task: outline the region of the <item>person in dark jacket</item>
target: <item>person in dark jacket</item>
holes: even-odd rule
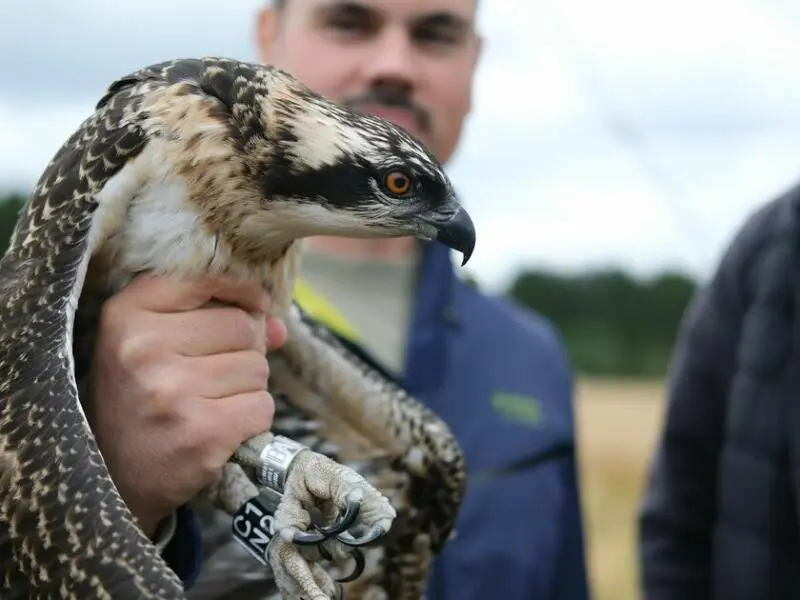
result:
[[[800,598],[800,545],[798,541],[798,501],[800,465],[800,221],[800,184],[753,213],[735,236],[710,282],[700,291],[687,312],[678,341],[671,375],[665,421],[643,498],[639,525],[642,595],[643,600],[779,600]]]
[[[445,419],[464,448],[469,468],[468,490],[457,525],[457,536],[435,562],[428,584],[428,600],[467,600],[500,597],[506,600],[584,600],[588,597],[575,443],[572,370],[555,328],[542,317],[470,287],[457,276],[448,249],[438,243],[418,244],[414,239],[378,240],[310,239],[296,296],[303,306]],[[446,164],[454,153],[471,103],[471,85],[481,46],[475,27],[476,0],[284,0],[259,11],[255,30],[260,58],[290,71],[315,90],[345,104],[387,118],[414,133]],[[197,557],[197,549],[203,545],[201,558],[183,565],[192,600],[261,599],[270,592],[266,570],[230,538],[230,518],[217,510],[210,520],[198,509],[204,528],[198,533],[196,519],[184,517],[171,556]],[[105,376],[113,382],[117,372],[149,381],[151,393],[136,399],[143,412],[156,396],[178,389],[169,377],[172,368],[185,375],[192,372],[173,360],[154,371],[131,360],[123,348],[136,335],[159,339],[160,327],[183,320],[180,311],[144,321],[137,319],[137,303],[148,300],[121,291],[128,312],[117,310],[107,325],[104,350],[112,367]],[[192,339],[203,339],[202,329],[194,329]],[[117,398],[104,397],[113,412]],[[465,202],[497,201],[465,197]],[[125,396],[129,391],[121,386],[115,394]],[[159,378],[147,380],[148,371]]]

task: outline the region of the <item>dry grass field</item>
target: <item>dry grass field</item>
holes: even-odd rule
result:
[[[594,600],[639,600],[636,582],[638,576],[635,548],[635,518],[644,475],[661,422],[663,403],[663,382],[590,379],[586,378],[578,382],[576,414],[579,435],[583,504],[591,582]]]

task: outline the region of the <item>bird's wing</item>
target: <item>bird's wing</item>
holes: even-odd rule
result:
[[[79,402],[72,353],[72,324],[91,250],[91,233],[97,207],[96,196],[108,181],[147,145],[147,137],[132,119],[150,82],[136,75],[118,82],[94,112],[57,152],[22,211],[8,251],[0,263],[0,435],[0,524],[6,532],[0,558],[6,579],[21,574],[34,586],[33,597],[92,598],[181,598],[182,585],[141,530],[113,485]]]

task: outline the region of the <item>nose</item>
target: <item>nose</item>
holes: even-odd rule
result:
[[[372,58],[367,65],[365,76],[373,84],[383,84],[403,88],[407,93],[415,86],[416,72],[416,59],[412,42],[409,38],[409,33],[402,27],[386,27],[375,41]]]

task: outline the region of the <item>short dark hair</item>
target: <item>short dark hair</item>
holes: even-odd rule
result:
[[[285,8],[288,2],[288,0],[270,0],[271,5],[277,10],[281,10]],[[475,0],[476,6],[479,0]]]

